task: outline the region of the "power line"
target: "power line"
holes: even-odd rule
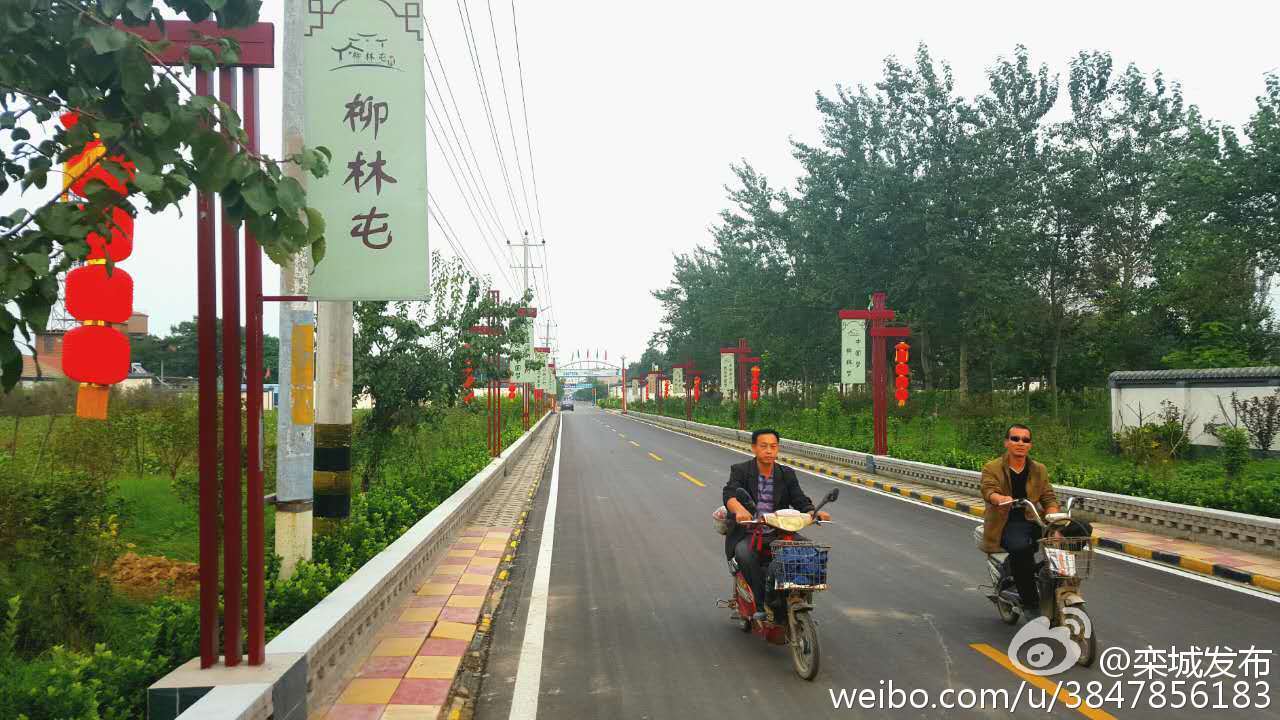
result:
[[[494,263],[498,265],[499,272],[507,282],[515,286],[511,278],[504,272],[502,260],[498,260],[498,256],[494,251],[494,246],[498,244],[491,240],[485,232],[484,225],[480,225],[480,219],[476,217],[475,211],[471,207],[471,202],[463,192],[462,200],[467,206],[467,210],[480,232],[480,237],[484,242],[485,249],[489,249],[489,254],[493,255]],[[449,175],[453,178],[453,182],[457,187],[461,184],[451,162],[448,155],[443,155],[444,161],[444,167],[449,169]],[[425,126],[431,133],[431,137],[435,138],[436,146],[447,146],[447,143],[440,142],[440,138],[435,132],[435,128],[429,123]]]
[[[461,259],[468,270],[478,277],[480,274],[478,269],[468,254],[456,239],[451,226],[443,217],[443,212],[438,212],[437,203],[428,190],[428,215],[435,221],[446,241],[453,249],[456,255]]]
[[[474,172],[471,168],[472,162],[467,162],[467,169],[471,174],[473,183],[484,188],[483,198],[487,200],[487,208],[495,224],[504,238],[509,240],[511,235],[504,226],[497,212],[495,203],[481,167],[480,161],[472,143],[461,113],[438,48],[431,33],[430,26],[426,26],[430,46],[435,52],[436,60],[444,86],[449,95],[455,114],[458,119],[458,127],[454,127],[452,117],[441,98],[441,113],[446,119],[455,139],[460,137],[465,140],[467,149],[474,164]],[[429,61],[424,52],[424,62],[433,83],[439,87]],[[457,141],[461,156],[465,159],[468,155],[461,151],[461,140]]]
[[[461,1],[457,0],[456,4],[460,19],[464,27],[464,35],[473,68],[473,74],[479,90],[490,133],[513,212],[517,224],[523,224],[519,211],[519,205],[510,182],[509,174],[498,136],[483,71],[483,64],[478,51],[478,44],[474,38],[474,32],[469,15],[469,11]]]
[[[499,49],[492,9],[491,0],[486,0],[494,46],[495,55],[497,60],[505,108],[508,120],[509,130],[511,135],[517,170],[517,175],[520,181],[526,211],[532,227],[532,218],[528,192],[524,177],[523,166],[520,157],[510,106],[501,54]]]
[[[454,165],[448,157],[451,153],[459,165],[463,164],[448,137],[442,142],[430,118],[436,116],[435,125],[439,125],[439,121],[434,105],[429,99],[429,112],[427,126],[438,146],[444,147],[447,153],[442,155],[455,185],[461,188],[462,197],[473,220],[480,231],[482,239],[488,244],[498,248],[502,246],[495,240],[491,240],[486,231],[493,232],[492,227],[488,223],[488,218],[484,217],[483,206],[476,192],[471,193],[475,199],[475,204],[480,210],[478,218],[471,200],[466,193],[472,190],[472,186],[468,183],[464,172],[463,181],[459,181]],[[484,224],[481,223],[480,218],[484,218]]]
[[[512,16],[515,45],[521,92],[521,98],[526,134],[526,144],[534,193],[535,206],[537,213],[539,235],[546,236],[543,228],[539,194],[531,143],[522,63],[520,50],[518,28],[516,17],[516,10],[514,0],[511,1]]]

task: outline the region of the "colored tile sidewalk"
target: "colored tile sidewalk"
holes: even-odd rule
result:
[[[333,705],[310,715],[310,720],[435,720],[441,715],[454,680],[481,619],[481,607],[491,587],[501,556],[513,538],[513,527],[470,527],[456,540],[429,577],[402,605],[398,616],[379,631],[375,647]]]

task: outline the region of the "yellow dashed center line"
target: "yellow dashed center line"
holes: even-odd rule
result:
[[[678,473],[678,474],[685,479],[699,487],[706,487],[705,484],[688,474],[682,471]]]
[[[663,458],[649,451],[648,455],[656,461],[660,461],[659,462],[663,461]]]
[[[972,643],[970,647],[996,662],[1020,678],[1036,686],[1051,695],[1057,690],[1057,684],[1048,680],[1044,677],[1032,675],[1022,671],[1013,665],[1004,652],[984,643]],[[1102,710],[1090,708],[1079,698],[1064,689],[1059,693],[1056,705],[1070,709],[1074,708],[1080,713],[1091,720],[1116,720],[1115,716]]]

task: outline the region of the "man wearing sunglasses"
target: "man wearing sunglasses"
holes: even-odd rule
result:
[[[1059,511],[1059,505],[1044,465],[1027,457],[1032,443],[1030,428],[1016,423],[1007,430],[1004,443],[1006,450],[1004,455],[989,462],[982,468],[981,493],[985,501],[983,543],[985,552],[998,552],[1002,549],[1008,552],[1017,589],[1027,618],[1032,619],[1040,614],[1038,592],[1034,577],[1035,569],[1034,555],[1042,532],[1025,509],[1010,513],[1014,499],[1025,499],[1037,505],[1042,515]]]

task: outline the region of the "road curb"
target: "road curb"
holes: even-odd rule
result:
[[[1228,565],[1213,563],[1099,535],[1094,538],[1095,546],[1134,557],[1157,562],[1191,572],[1258,588],[1280,594],[1280,577],[1246,571]],[[877,492],[905,497],[924,503],[946,507],[979,518],[983,517],[983,508],[980,502],[968,503],[903,486],[862,477],[849,471],[837,470],[805,460],[780,455],[778,460],[790,465],[862,485]],[[722,439],[662,426],[633,417],[630,419],[736,450],[744,449]]]
[[[454,678],[447,701],[441,708],[438,718],[442,720],[470,720],[474,717],[476,700],[479,695],[493,638],[493,618],[498,612],[510,583],[510,570],[518,554],[526,528],[526,524],[541,485],[542,476],[533,480],[519,516],[513,523],[504,554],[500,561],[499,569],[487,591],[485,598],[484,609],[467,653]],[[548,448],[547,464],[555,446],[554,440]]]

